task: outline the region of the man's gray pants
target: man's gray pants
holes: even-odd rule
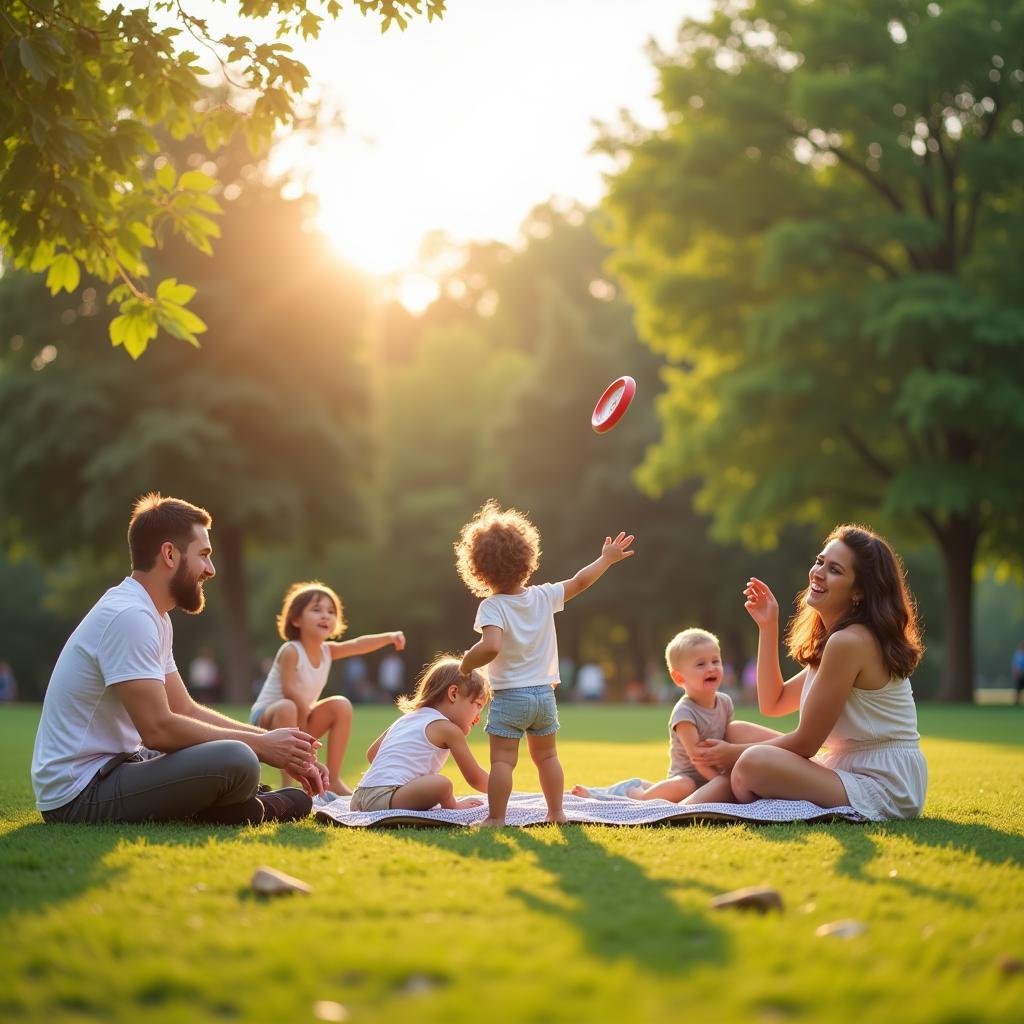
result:
[[[78,796],[60,808],[41,812],[45,821],[65,823],[141,822],[149,821],[192,820],[203,823],[226,824],[260,823],[264,816],[264,807],[256,797],[260,773],[259,761],[250,747],[238,740],[214,740],[166,754],[143,749],[133,754],[117,755],[107,762]]]

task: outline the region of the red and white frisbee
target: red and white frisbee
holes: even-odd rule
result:
[[[592,415],[592,426],[595,432],[604,433],[611,430],[620,420],[628,408],[636,392],[636,381],[630,376],[622,376],[614,381],[605,391],[597,402]]]

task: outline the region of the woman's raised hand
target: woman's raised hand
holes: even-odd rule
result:
[[[744,590],[745,601],[744,606],[750,616],[760,627],[777,625],[779,612],[779,606],[769,587],[762,581],[756,578],[751,578]]]

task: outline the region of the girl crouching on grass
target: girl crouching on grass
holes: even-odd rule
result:
[[[353,811],[375,811],[391,809],[427,810],[439,805],[445,809],[483,806],[483,800],[476,798],[455,799],[451,780],[439,773],[451,753],[467,783],[479,792],[487,792],[488,773],[478,764],[468,746],[467,736],[480,717],[489,696],[487,682],[479,671],[461,676],[457,658],[445,656],[438,658],[423,671],[413,697],[400,697],[396,703],[404,715],[371,744],[367,752],[371,766],[364,774],[352,797],[350,806]]]
[[[321,699],[331,665],[335,660],[369,653],[390,645],[400,652],[406,643],[401,631],[360,636],[351,640],[335,642],[328,638],[340,636],[346,630],[341,601],[335,591],[319,581],[297,582],[287,590],[276,624],[283,643],[278,651],[271,669],[250,712],[250,724],[269,730],[285,727],[297,727],[317,737],[327,734],[327,757],[330,793],[347,796],[350,792],[340,774],[352,722],[352,705],[344,696],[333,696]],[[288,774],[283,772],[283,785],[289,785]]]

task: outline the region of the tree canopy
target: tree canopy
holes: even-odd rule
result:
[[[712,517],[717,534],[756,543],[794,520],[826,527],[860,516],[908,537],[930,536],[943,552],[947,585],[945,695],[968,700],[972,692],[971,585],[976,555],[1020,561],[1024,484],[1018,456],[1024,440],[1024,307],[1018,281],[1024,238],[1024,67],[1024,4],[992,0],[867,0],[847,5],[818,0],[755,0],[749,3],[720,2],[708,19],[685,22],[676,54],[658,56],[666,128],[648,131],[630,122],[608,132],[603,144],[624,161],[606,201],[614,268],[634,301],[641,336],[667,360],[661,440],[646,457],[640,478],[655,493],[691,477],[702,480],[698,506]]]
[[[337,19],[345,6],[379,17],[382,31],[425,13],[429,20],[444,14],[444,0],[276,0],[217,0],[240,16],[274,22],[275,42],[260,42],[247,35],[215,32],[210,4],[163,0],[131,9],[94,0],[13,0],[0,8],[0,246],[6,263],[45,275],[50,293],[75,292],[84,273],[110,286],[105,300],[118,308],[109,325],[109,338],[136,359],[161,330],[195,345],[207,325],[190,305],[196,288],[168,277],[151,283],[152,255],[169,238],[176,236],[206,255],[220,234],[218,182],[207,166],[177,166],[162,139],[199,135],[211,155],[241,133],[254,154],[263,150],[276,129],[292,124],[309,72],[293,55],[288,38],[317,38],[326,19]],[[214,79],[225,87],[220,93],[209,90]]]

